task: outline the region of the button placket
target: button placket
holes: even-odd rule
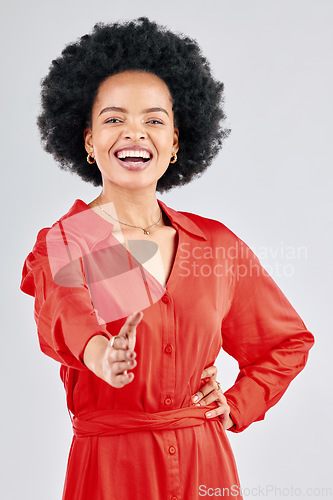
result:
[[[162,334],[161,338],[162,342],[161,348],[162,352],[161,381],[160,385],[161,389],[161,400],[162,409],[171,408],[175,401],[176,368],[175,365],[175,339],[176,337],[174,319],[174,307],[172,298],[167,290],[165,294],[161,299],[160,305],[162,330]]]
[[[177,335],[174,317],[174,307],[173,298],[167,290],[165,294],[160,301],[161,327],[161,354],[162,356],[160,388],[161,386],[161,411],[167,411],[174,407],[175,403],[176,369],[175,363],[176,345],[176,337]],[[181,494],[180,472],[179,455],[176,448],[177,442],[175,430],[164,430],[163,433],[164,448],[167,459],[168,481],[166,492],[167,498],[175,500],[180,500]]]

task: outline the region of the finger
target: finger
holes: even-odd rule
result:
[[[218,399],[216,401],[217,406],[218,404],[218,408],[209,411],[206,415],[207,418],[211,418],[216,415],[223,416],[224,421],[227,422],[230,411],[230,406],[228,405],[226,397],[220,392],[222,391],[216,391],[218,395]]]
[[[114,363],[112,368],[114,372],[115,375],[117,375],[121,374],[127,370],[130,370],[134,368],[137,364],[136,360],[131,360],[127,361],[123,361],[117,362]]]
[[[218,391],[217,390],[218,397],[215,401],[218,407],[213,410],[209,410],[209,412],[207,412],[212,414],[212,416],[221,415],[225,415],[229,416],[230,411],[230,407],[228,404],[227,398],[222,394]],[[209,414],[205,413],[207,418],[212,418],[206,415],[208,415]]]
[[[224,405],[215,409],[209,410],[205,415],[206,418],[209,419],[219,416],[224,424],[225,423],[229,420],[228,419],[230,411],[230,407],[228,405]]]
[[[132,315],[128,316],[123,326],[120,331],[120,335],[124,335],[130,336],[136,333],[136,327],[140,322],[143,316],[143,315],[142,311],[139,311],[132,314]]]
[[[208,382],[199,389],[192,397],[192,401],[193,403],[197,403],[210,393],[215,390],[217,390],[217,386],[215,382],[211,378]]]
[[[121,349],[123,350],[128,348],[128,340],[121,336],[117,335],[118,336],[115,336],[112,347],[115,349]],[[110,341],[110,345],[111,343],[111,342],[112,338]]]
[[[200,389],[199,391],[198,391],[193,395],[191,399],[192,399],[192,402],[198,404],[198,403],[204,396],[204,395],[201,391]]]
[[[113,383],[114,387],[118,387],[118,388],[122,387],[127,384],[133,381],[134,377],[134,376],[133,372],[128,372],[127,374],[123,373],[115,377],[116,380],[114,384]]]
[[[215,366],[212,366],[205,368],[202,373],[201,378],[213,378],[213,380],[216,380],[217,373],[217,369]]]
[[[144,314],[140,311],[133,314],[128,317],[125,322],[125,323],[118,334],[123,336],[129,340],[129,344],[130,349],[134,350],[136,338],[136,328],[137,326],[140,322]]]
[[[218,401],[219,399],[219,395],[218,391],[214,389],[213,391],[212,391],[207,395],[201,399],[196,403],[196,406],[205,406],[215,401]]]
[[[135,352],[128,349],[127,350],[119,349],[110,349],[109,353],[108,354],[108,362],[110,363],[133,360],[137,357]]]

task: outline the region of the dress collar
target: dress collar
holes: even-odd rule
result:
[[[176,226],[185,231],[196,236],[208,240],[204,233],[200,228],[188,215],[184,212],[177,211],[169,207],[163,202],[157,198],[157,200],[161,208],[166,214],[169,218],[171,222],[174,227]],[[73,205],[68,212],[65,217],[68,217],[84,210],[91,209],[84,201],[80,199],[76,199]],[[105,226],[102,217],[101,220],[101,230],[103,226],[105,231]],[[94,219],[95,224],[98,219]]]
[[[207,240],[207,238],[199,226],[184,213],[174,210],[169,207],[162,201],[157,199],[160,206],[165,212],[170,219],[172,223],[172,225],[176,225],[187,232],[195,235]]]

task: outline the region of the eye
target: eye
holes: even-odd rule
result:
[[[105,123],[115,123],[120,122],[120,120],[116,118],[111,118],[107,120],[106,119]]]
[[[163,122],[159,120],[153,119],[152,119],[148,121],[148,123],[152,123],[156,124],[155,123],[159,124],[163,124]]]

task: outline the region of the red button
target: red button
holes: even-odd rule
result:
[[[173,349],[171,345],[166,345],[165,350],[164,348],[165,352],[165,353],[170,354],[171,354]]]
[[[174,446],[170,446],[169,449],[169,453],[171,454],[175,454],[176,452],[176,448]]]
[[[162,301],[165,303],[168,303],[170,299],[169,298],[166,294],[162,297]]]
[[[178,500],[178,497],[174,496],[173,497],[172,495],[171,500]]]
[[[168,398],[165,398],[164,402],[166,405],[170,405],[172,403],[172,399],[170,397],[166,397]]]

